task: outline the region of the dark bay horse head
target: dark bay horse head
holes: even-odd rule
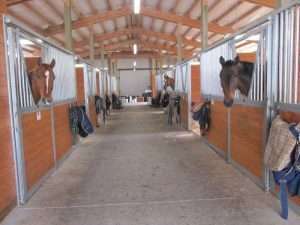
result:
[[[36,105],[42,100],[44,104],[48,104],[52,102],[52,93],[55,76],[53,70],[55,66],[55,62],[54,58],[50,64],[43,64],[40,58],[35,68],[28,75],[32,92],[33,98]]]
[[[237,90],[238,89],[243,95],[248,96],[251,84],[253,71],[254,69],[254,63],[240,61],[239,56],[238,56],[233,60],[224,61],[226,60],[221,56],[220,59],[220,64],[222,65],[222,69],[220,73],[220,76],[221,84],[224,94],[224,105],[227,107],[231,107],[233,104],[236,89]]]

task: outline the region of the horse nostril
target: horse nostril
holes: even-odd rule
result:
[[[231,107],[233,104],[233,100],[231,99],[229,100],[224,100],[224,105],[227,107]]]

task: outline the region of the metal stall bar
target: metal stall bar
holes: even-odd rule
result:
[[[25,203],[26,199],[27,187],[27,182],[25,170],[24,155],[23,144],[22,123],[20,117],[20,100],[18,90],[18,83],[17,85],[18,78],[16,75],[18,71],[18,64],[16,60],[17,52],[17,45],[15,31],[13,28],[6,26],[6,37],[7,41],[6,50],[7,65],[9,88],[9,101],[11,116],[12,137],[13,144],[15,165],[16,171],[17,195],[18,205]]]

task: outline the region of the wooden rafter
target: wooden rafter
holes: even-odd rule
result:
[[[130,27],[132,28],[127,28],[113,32],[102,34],[95,36],[95,41],[100,42],[123,36],[123,35],[134,34],[145,35],[149,37],[154,37],[158,39],[165,40],[171,42],[176,42],[176,37],[173,35],[165,33],[152,31],[153,30],[148,30],[138,27]],[[199,47],[201,43],[197,41],[190,40],[185,38],[183,38],[183,43],[186,45],[196,47],[194,48]],[[86,46],[88,43],[85,41],[79,41],[81,42],[74,43],[74,47]]]
[[[256,4],[262,6],[268,7],[271,8],[275,8],[277,7],[277,3],[276,0],[242,0],[244,1]]]
[[[33,0],[6,0],[6,2],[7,6],[9,7],[19,4],[31,1]],[[5,1],[5,0],[3,0],[1,1]]]
[[[190,17],[177,15],[178,14],[167,12],[161,11],[147,7],[143,7],[141,10],[141,15],[146,16],[152,17],[171,22],[179,24],[180,23],[183,25],[199,29],[201,26],[201,21],[196,19],[191,19]],[[219,33],[229,33],[233,32],[233,28],[225,26],[221,26],[215,23],[211,22],[209,24],[209,30],[210,32]]]
[[[73,21],[72,25],[73,29],[77,29],[81,27],[86,27],[99,22],[103,21],[110,20],[125,16],[132,15],[132,11],[129,7],[124,7],[116,10],[112,10],[105,12],[83,17],[75,21]],[[180,23],[183,25],[199,29],[201,26],[201,21],[196,19],[192,19],[186,16],[181,16],[174,13],[165,12],[147,7],[142,7],[141,11],[141,15],[159,19],[175,23]],[[227,26],[221,26],[213,22],[209,23],[209,31],[216,33],[224,33],[224,34],[233,32],[232,28]],[[58,33],[62,33],[64,30],[64,25],[62,24],[60,25],[50,26],[45,30],[49,35],[53,35]]]
[[[132,40],[128,40],[121,42],[113,44],[104,45],[105,52],[106,51],[118,50],[124,46],[129,46],[134,43],[136,43],[141,47],[148,48],[154,50],[164,50],[171,53],[176,54],[176,48],[163,45],[147,41],[146,41],[131,39]],[[192,54],[192,52],[190,51],[183,51],[183,56],[186,57],[190,57]],[[89,53],[88,51],[85,51],[80,53],[82,57],[86,57]],[[101,48],[96,48],[95,51],[95,55],[99,54],[99,53],[101,50]]]
[[[112,10],[101,13],[100,12],[96,14],[79,18],[79,19],[72,22],[72,27],[73,29],[77,29],[83,27],[87,27],[94,24],[108,20],[110,20],[121,17],[130,15],[132,14],[131,9],[130,9],[126,7],[115,10]],[[45,32],[49,34],[47,35],[52,35],[64,32],[64,26],[65,25],[61,24],[59,25],[51,26],[46,29]]]

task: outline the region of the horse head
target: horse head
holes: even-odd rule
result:
[[[254,63],[244,62],[240,61],[239,56],[238,56],[233,60],[224,61],[226,60],[221,56],[220,59],[220,64],[222,65],[222,69],[220,73],[220,76],[221,84],[224,94],[224,105],[227,107],[231,107],[233,104],[235,93],[235,92],[238,88],[243,95],[248,96],[248,95],[250,88],[252,79],[252,75],[254,67]]]
[[[39,59],[37,65],[33,71],[29,73],[29,78],[33,97],[34,101],[37,106],[41,99],[42,100],[44,104],[48,104],[52,102],[52,93],[55,77],[53,70],[55,66],[55,62],[54,58],[50,64],[46,64],[42,63],[41,59]]]

